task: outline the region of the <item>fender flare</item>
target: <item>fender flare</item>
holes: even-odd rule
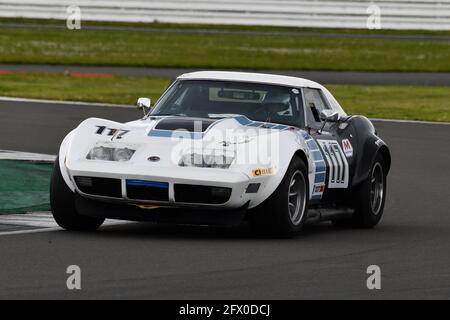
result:
[[[259,195],[257,199],[252,200],[249,208],[253,208],[259,205],[269,198],[273,194],[280,184],[284,177],[291,162],[293,157],[297,156],[304,162],[308,172],[309,193],[308,197],[311,197],[314,181],[314,167],[313,160],[309,156],[308,148],[306,144],[302,138],[299,142],[296,138],[297,143],[285,143],[284,145],[288,146],[288,150],[280,150],[280,159],[285,159],[280,162],[279,169],[277,173],[269,178],[267,185],[270,186],[263,189]]]
[[[352,181],[352,187],[358,186],[361,183],[366,180],[370,173],[371,166],[378,154],[381,154],[385,162],[386,168],[386,176],[391,168],[391,154],[388,146],[381,138],[377,136],[374,126],[368,119],[362,116],[352,116],[352,124],[355,128],[357,132],[367,132],[358,137],[358,146],[359,152],[356,160],[358,165],[357,166]]]
[[[67,168],[65,164],[66,158],[70,149],[71,143],[76,129],[74,129],[66,135],[61,144],[58,155],[59,165],[62,177],[66,184],[72,192],[75,192],[76,188],[74,183],[70,177]]]

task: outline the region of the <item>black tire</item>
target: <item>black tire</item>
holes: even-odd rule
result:
[[[66,184],[61,174],[59,163],[59,158],[57,157],[53,170],[50,187],[50,203],[53,216],[58,225],[66,230],[79,231],[95,231],[101,226],[105,219],[80,215],[76,210],[74,199],[74,194]]]
[[[386,196],[386,190],[387,186],[386,181],[386,168],[384,158],[378,153],[371,167],[368,178],[361,184],[354,194],[355,199],[354,204],[355,212],[350,219],[338,220],[333,221],[333,224],[339,227],[346,227],[371,228],[377,225],[381,219],[383,214]],[[379,191],[375,191],[374,185],[374,176],[380,176],[382,180],[375,184],[380,186],[382,186],[381,197],[380,201],[372,201],[376,197],[372,197]],[[381,176],[378,173],[381,169]]]
[[[284,237],[282,238],[292,237],[300,231],[303,227],[307,217],[307,212],[309,197],[309,186],[307,170],[303,161],[299,158],[295,156],[292,160],[282,181],[273,194],[260,205],[249,212],[249,222],[256,232],[265,236]],[[295,174],[294,184],[299,184],[302,188],[298,195],[301,199],[298,205],[300,209],[297,216],[289,208],[289,201],[296,202],[297,198],[293,199],[288,197],[292,190],[290,185]],[[298,217],[294,220],[292,216]]]

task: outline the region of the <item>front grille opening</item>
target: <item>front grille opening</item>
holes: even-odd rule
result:
[[[228,201],[231,195],[232,188],[209,186],[196,185],[180,184],[174,184],[175,200],[176,202],[193,203],[218,204],[222,204]]]
[[[80,191],[86,194],[93,195],[121,198],[122,196],[121,183],[121,179],[105,178],[95,177],[79,176],[75,176],[74,178],[78,188]]]
[[[169,196],[168,192],[169,188],[169,184],[166,182],[152,181],[138,180],[134,180],[126,180],[127,194],[127,198],[135,200],[144,200],[165,201],[169,201]]]

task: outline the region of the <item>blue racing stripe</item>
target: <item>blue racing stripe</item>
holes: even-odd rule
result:
[[[320,150],[314,150],[316,151],[311,151],[311,153],[313,157],[313,158],[315,161],[322,160],[323,160],[322,154],[321,154]]]
[[[172,137],[176,138],[197,139],[202,139],[205,133],[201,132],[191,132],[183,130],[175,130],[155,129],[151,129],[148,134],[148,136],[160,137],[164,137],[168,138]],[[240,124],[244,126],[255,127],[261,127],[267,129],[287,130],[291,126],[280,124],[272,123],[256,121],[251,120],[245,116],[236,116],[232,118]],[[306,138],[312,139],[307,133],[303,133],[306,134]],[[206,130],[208,130],[215,124],[221,120],[217,121]]]
[[[127,179],[126,182],[127,185],[134,186],[144,186],[151,187],[164,188],[168,188],[169,186],[170,185],[166,182],[150,181],[131,179]]]
[[[267,128],[280,130],[284,130],[289,128],[289,126],[287,125],[272,123],[263,122],[257,121],[253,121],[248,118],[245,116],[237,116],[233,118],[240,124],[245,126],[258,127],[263,126],[261,127]]]
[[[326,166],[324,161],[316,161],[315,164],[316,168],[316,172],[319,172],[326,171]]]
[[[257,127],[262,126],[265,128],[280,129],[284,129],[288,127],[285,125],[278,124],[274,123],[270,123],[257,121],[253,121],[249,119],[245,116],[237,116],[233,118],[241,125],[248,126]]]
[[[321,173],[316,173],[315,178],[315,183],[318,183],[325,182],[325,172]]]
[[[311,139],[313,138],[306,132],[306,131],[302,131],[303,138],[306,140]]]
[[[274,126],[272,129],[275,129],[284,130],[288,128],[288,126],[279,124],[279,125]]]
[[[255,127],[259,127],[264,123],[260,122],[253,122],[249,124],[246,125],[248,126]]]
[[[234,117],[235,120],[242,125],[247,125],[251,123],[252,123],[252,121],[246,117],[244,116],[238,116]]]
[[[311,151],[315,150],[319,150],[318,146],[317,145],[314,140],[310,139],[312,140],[306,140],[306,142],[310,150]]]

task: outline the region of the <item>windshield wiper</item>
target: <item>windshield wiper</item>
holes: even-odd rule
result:
[[[164,116],[172,116],[181,117],[185,117],[188,115],[181,113],[172,114],[170,113],[161,113],[159,114],[149,114],[149,117]]]
[[[245,115],[233,113],[211,113],[207,115],[209,116],[207,117],[212,118],[231,118],[236,117],[243,116]]]

